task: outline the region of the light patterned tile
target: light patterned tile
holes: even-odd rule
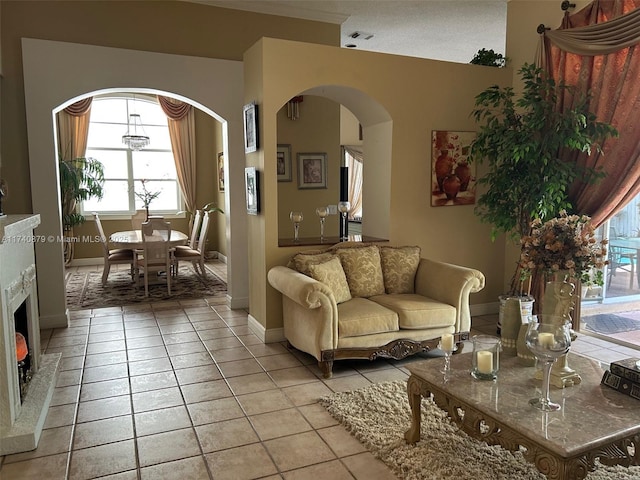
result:
[[[194,456],[200,454],[200,450],[197,438],[192,428],[178,430],[156,434],[138,438],[137,441],[139,458],[141,467],[172,461]]]
[[[204,453],[208,453],[227,449],[258,442],[259,440],[250,422],[244,417],[200,426],[194,428],[197,434]]]
[[[211,471],[216,472],[216,480],[233,480],[259,478],[271,475],[276,474],[277,470],[269,455],[260,443],[256,443],[217,452],[206,454],[205,457]],[[250,458],[251,462],[246,461]]]

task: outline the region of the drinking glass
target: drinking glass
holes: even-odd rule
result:
[[[347,215],[350,208],[350,203],[347,201],[340,201],[337,207],[342,217],[342,233],[341,240],[348,241],[347,220]]]
[[[325,220],[329,212],[328,208],[329,207],[324,206],[316,208],[316,213],[320,219],[320,235],[321,243],[324,239],[324,228]]]
[[[292,222],[294,226],[294,242],[298,242],[299,240],[299,226],[303,219],[303,215],[302,212],[299,212],[293,211],[291,212],[290,213],[290,219]]]
[[[560,357],[568,352],[571,344],[570,327],[570,323],[565,323],[560,317],[558,322],[540,323],[535,316],[527,330],[525,341],[527,346],[543,366],[542,393],[542,397],[531,399],[529,402],[531,405],[543,411],[556,411],[561,409],[560,405],[551,401],[549,397],[550,377],[550,373],[554,362]]]

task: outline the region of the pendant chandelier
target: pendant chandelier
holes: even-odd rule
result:
[[[122,142],[130,149],[136,151],[140,150],[150,144],[150,139],[144,130],[141,120],[140,115],[134,113],[129,115],[128,128],[126,134],[122,136]],[[132,100],[135,106],[135,94]]]

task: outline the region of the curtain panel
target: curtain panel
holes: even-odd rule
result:
[[[62,159],[69,160],[84,157],[86,152],[91,109],[92,101],[92,97],[88,97],[73,104],[62,110],[56,115],[56,119],[58,135],[58,146],[59,150],[58,154]]]
[[[576,100],[579,95],[590,95],[590,111],[596,115],[598,120],[612,124],[619,131],[619,138],[607,139],[602,146],[603,154],[593,151],[589,153],[566,152],[560,156],[565,160],[584,167],[604,169],[608,176],[594,185],[576,180],[569,190],[569,198],[577,212],[591,215],[594,225],[598,226],[612,216],[640,192],[640,123],[634,118],[640,110],[640,57],[637,44],[640,40],[640,0],[597,0],[582,10],[572,15],[566,13],[559,30],[545,32],[543,40],[545,53],[542,57],[543,66],[557,82],[576,86]],[[561,92],[558,109],[572,108],[575,99],[567,92]]]
[[[350,208],[349,215],[350,219],[357,217],[362,217],[362,201],[363,179],[363,162],[364,156],[361,146],[343,146],[347,156],[347,164],[349,175],[349,196]]]
[[[159,103],[168,120],[169,131],[179,184],[183,194],[188,212],[193,212],[197,209],[196,200],[196,151],[195,128],[195,112],[191,105],[176,99],[158,96]]]

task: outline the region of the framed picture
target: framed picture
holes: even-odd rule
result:
[[[454,131],[439,131],[432,131],[431,174],[431,206],[472,205],[476,203],[476,164],[468,161],[471,145],[476,137],[476,132]]]
[[[298,167],[298,189],[327,189],[327,166],[326,153],[297,153]]]
[[[224,160],[224,156],[223,152],[219,152],[217,156],[218,179],[218,188],[219,192],[225,192]]]
[[[292,181],[291,149],[290,145],[279,144],[277,147],[277,180],[280,182],[288,182]]]
[[[248,214],[253,215],[257,215],[260,210],[259,200],[260,196],[259,187],[259,173],[255,167],[246,167],[245,170],[246,205]]]
[[[245,139],[245,153],[249,153],[257,151],[258,147],[258,107],[254,102],[243,106],[244,129]]]

